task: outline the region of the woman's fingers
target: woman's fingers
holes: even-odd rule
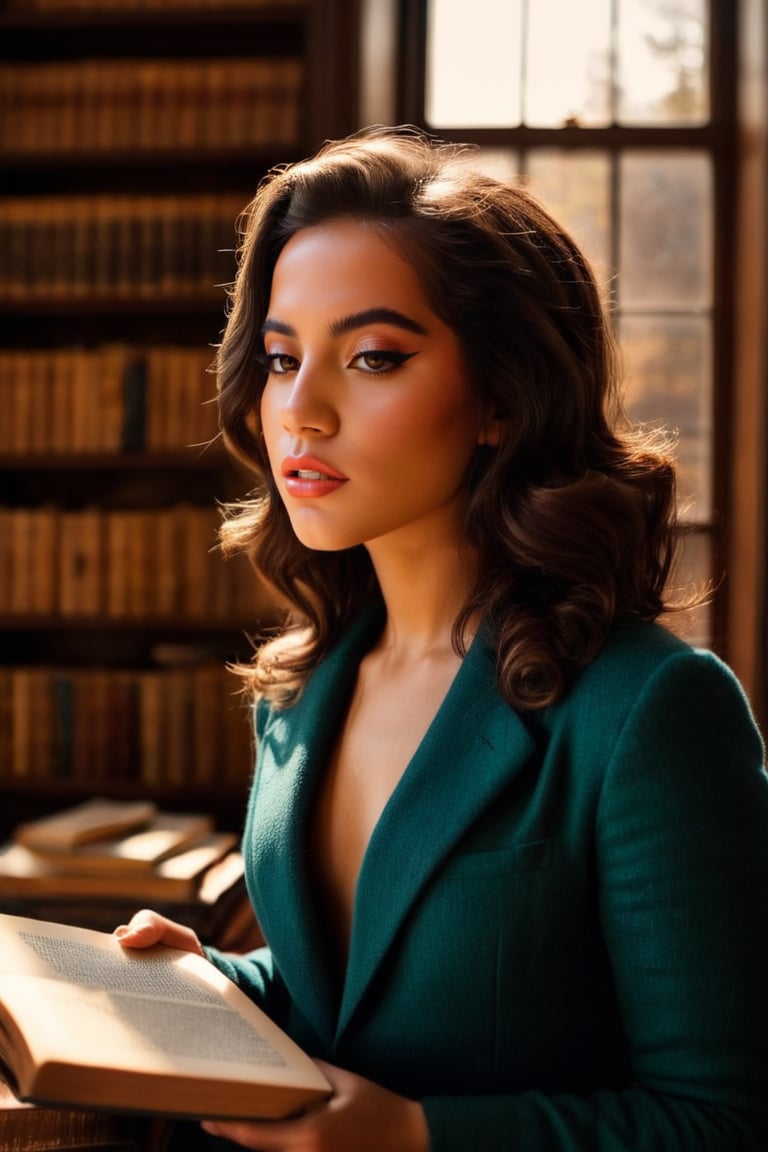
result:
[[[159,943],[168,946],[204,955],[202,946],[195,932],[188,927],[169,919],[150,909],[142,909],[133,916],[128,924],[118,926],[113,933],[122,945],[128,948],[145,948]]]

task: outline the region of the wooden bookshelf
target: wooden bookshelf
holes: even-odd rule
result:
[[[7,318],[0,341],[0,803],[12,821],[91,794],[152,798],[176,810],[210,808],[221,826],[239,829],[252,765],[248,712],[227,661],[248,659],[252,632],[274,620],[274,608],[244,558],[225,560],[214,547],[220,503],[246,494],[251,480],[225,455],[218,438],[211,362],[225,319],[226,285],[234,276],[235,219],[270,166],[309,154],[325,139],[356,127],[358,0],[197,0],[0,0],[0,252],[0,306]]]

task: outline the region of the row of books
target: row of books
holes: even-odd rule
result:
[[[9,151],[34,152],[218,148],[261,146],[296,148],[300,137],[302,64],[299,59],[274,57],[247,59],[93,59],[74,62],[5,64],[0,75],[0,148]]]
[[[264,607],[254,571],[243,555],[225,559],[216,546],[220,517],[216,508],[180,503],[157,509],[104,509],[97,506],[73,510],[51,505],[36,507],[0,507],[0,603],[4,614],[32,614],[121,618],[151,617],[204,619],[249,625]]]
[[[69,782],[99,789],[101,782],[134,782],[140,786],[184,788],[198,787],[235,788],[247,785],[251,769],[250,715],[237,679],[221,663],[136,669],[83,667],[19,666],[0,668],[0,779],[23,784]]]
[[[96,195],[7,197],[0,201],[0,299],[95,297],[105,296],[162,298],[182,294],[213,295],[217,285],[232,280],[234,273],[235,222],[245,203],[243,195],[228,193],[171,195]]]
[[[0,0],[0,11],[5,10],[15,12],[33,11],[50,12],[85,11],[161,11],[165,9],[185,10],[193,13],[198,10],[279,8],[296,9],[296,0]]]
[[[0,349],[0,454],[37,454],[157,452],[207,445],[218,436],[218,418],[215,400],[215,380],[209,370],[214,356],[211,348],[193,348],[171,345],[146,347],[112,344],[91,348],[74,346],[52,349]]]

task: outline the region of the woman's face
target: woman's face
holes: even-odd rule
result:
[[[431,309],[413,267],[371,226],[351,221],[340,221],[308,228],[291,237],[276,263],[263,339],[269,374],[261,401],[261,421],[272,472],[297,536],[310,549],[337,550],[365,543],[373,549],[384,542],[417,549],[461,535],[467,471],[484,427],[482,402],[473,394],[457,336]]]

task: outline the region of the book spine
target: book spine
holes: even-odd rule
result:
[[[47,614],[53,612],[58,575],[57,565],[58,553],[58,512],[50,506],[36,508],[13,508],[7,520],[11,542],[10,561],[10,593],[6,606],[14,614]]]
[[[134,151],[239,148],[249,146],[298,146],[303,65],[298,58],[279,59],[238,58],[185,60],[144,58],[7,65],[0,79],[0,142],[6,150],[27,153],[84,151]]]
[[[94,506],[72,511],[49,505],[38,508],[0,508],[4,533],[0,548],[0,585],[7,611],[14,615],[52,615],[125,618],[172,617],[245,622],[256,619],[267,606],[250,563],[243,557],[225,559],[217,545],[218,511],[214,508],[183,503],[154,509],[114,509],[109,512]]]
[[[0,780],[33,781],[62,780],[91,787],[131,780],[151,789],[172,785],[176,787],[247,786],[252,766],[252,741],[248,706],[235,677],[222,666],[208,662],[187,666],[140,669],[95,669],[40,667],[0,668]]]
[[[0,454],[111,453],[167,451],[208,445],[219,436],[215,378],[210,371],[212,356],[210,349],[168,345],[145,348],[111,343],[95,348],[9,349],[0,351],[0,409],[4,417],[0,424]],[[47,411],[51,419],[40,418]]]
[[[243,206],[242,198],[231,194],[170,196],[143,197],[108,195],[73,196],[60,202],[51,197],[9,198],[0,202],[0,223],[8,259],[0,269],[0,299],[60,299],[73,296],[132,298],[202,294],[213,297],[217,286],[232,279],[235,270],[231,254],[235,244],[235,219]]]

